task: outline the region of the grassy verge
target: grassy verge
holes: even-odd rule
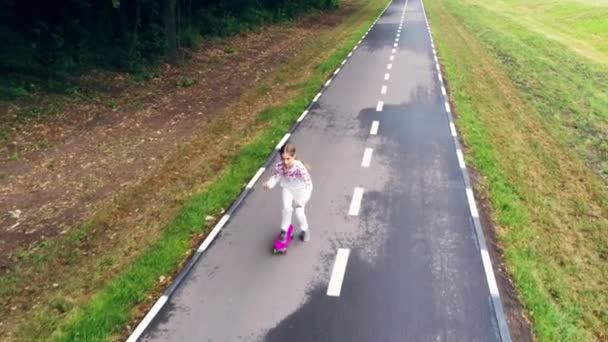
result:
[[[601,0],[571,0],[567,1],[557,0],[533,0],[529,1],[515,0],[490,2],[485,0],[468,2],[474,4],[505,16],[531,31],[543,36],[547,39],[558,43],[576,53],[599,64],[608,65],[608,23],[606,19],[608,15],[608,2]]]
[[[242,134],[222,157],[227,157],[230,162],[219,169],[208,170],[213,176],[198,188],[196,193],[183,199],[183,205],[174,219],[159,231],[158,235],[151,234],[142,241],[131,242],[128,248],[133,255],[133,249],[142,250],[131,257],[128,266],[123,265],[129,258],[122,259],[109,255],[87,255],[91,260],[90,268],[78,267],[82,261],[79,252],[94,244],[95,229],[104,229],[93,224],[83,227],[61,241],[53,242],[27,257],[29,264],[46,269],[56,259],[62,259],[62,267],[69,268],[65,275],[65,283],[70,284],[71,276],[80,286],[70,289],[70,294],[81,299],[72,301],[67,295],[48,298],[26,318],[30,321],[21,323],[14,338],[22,340],[54,340],[58,341],[119,339],[124,333],[124,327],[139,311],[134,307],[143,301],[151,302],[149,295],[159,288],[188,256],[194,241],[212,225],[206,218],[221,211],[234,199],[248,179],[263,162],[279,139],[300,114],[318,90],[329,73],[338,66],[386,3],[382,0],[369,2],[355,2],[358,7],[337,29],[332,38],[348,36],[336,41],[319,37],[320,42],[313,47],[316,57],[308,59],[306,65],[299,60],[288,64],[275,76],[275,80],[287,85],[289,93],[295,94],[286,104],[270,108],[259,114],[251,127],[244,130]],[[22,286],[27,279],[15,273],[2,279],[0,289],[7,293],[15,293],[17,287]],[[228,118],[218,121],[211,128],[221,133],[231,132],[233,118]],[[303,81],[291,84],[294,74],[302,75],[301,69],[308,70]],[[269,89],[261,87],[252,96],[262,97]],[[95,278],[97,273],[110,274],[109,279],[102,276]],[[83,283],[79,278],[90,279]],[[124,206],[130,205],[125,201]]]
[[[481,187],[489,193],[493,216],[503,248],[507,265],[533,324],[534,334],[540,341],[578,341],[605,340],[608,336],[608,267],[606,262],[608,258],[608,197],[605,164],[607,157],[604,146],[608,132],[608,97],[601,91],[608,82],[608,70],[550,39],[492,8],[498,8],[494,2],[478,1],[433,0],[427,2],[427,8],[458,116],[458,124],[464,143],[469,149],[468,159],[484,176]]]

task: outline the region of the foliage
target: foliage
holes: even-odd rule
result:
[[[256,26],[291,19],[302,12],[311,9],[327,9],[337,7],[337,0],[123,0],[67,0],[56,2],[37,0],[0,0],[0,38],[4,43],[0,49],[0,73],[7,76],[0,79],[0,97],[11,98],[27,95],[37,85],[52,90],[64,90],[69,76],[92,67],[125,70],[132,72],[143,72],[146,66],[167,57],[173,63],[181,48],[196,48],[205,36],[228,36],[248,30]]]

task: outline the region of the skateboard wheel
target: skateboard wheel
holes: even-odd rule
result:
[[[272,254],[277,254],[277,250],[275,249],[274,248],[272,252],[274,253]]]

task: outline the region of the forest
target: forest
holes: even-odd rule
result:
[[[184,49],[197,47],[205,38],[228,36],[246,31],[258,26],[292,19],[301,12],[314,9],[326,9],[338,6],[338,0],[71,0],[55,1],[33,0],[0,0],[0,39],[3,43],[0,53],[0,96],[11,98],[25,95],[41,87],[48,89],[62,89],[68,77],[91,68],[113,69],[139,73],[148,66],[159,61],[178,63],[182,57]]]

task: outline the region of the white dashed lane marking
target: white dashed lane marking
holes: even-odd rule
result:
[[[371,148],[366,148],[364,152],[363,159],[362,157],[361,167],[368,168],[370,167],[373,153],[373,149]]]
[[[377,135],[379,127],[379,121],[373,121],[371,127],[370,131],[370,135]]]
[[[339,248],[336,256],[327,290],[327,295],[334,297],[339,297],[340,295],[342,285],[349,256],[351,250],[343,248]]]

